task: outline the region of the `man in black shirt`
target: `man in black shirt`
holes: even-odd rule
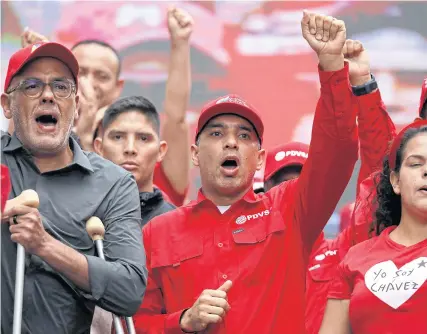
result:
[[[174,209],[174,206],[165,200],[160,190],[153,186],[153,178],[155,166],[163,159],[167,150],[167,142],[160,140],[160,121],[158,112],[152,103],[143,97],[139,96],[133,96],[120,99],[112,104],[105,112],[102,122],[102,135],[95,140],[94,146],[97,153],[132,173],[136,180],[140,194],[141,210],[143,225],[156,216]],[[177,164],[186,162],[176,161]]]
[[[65,334],[89,333],[95,304],[118,315],[132,316],[139,306],[144,293],[147,280],[144,249],[142,243],[140,211],[137,186],[131,174],[93,153],[83,152],[75,140],[69,137],[79,99],[77,92],[78,64],[71,52],[61,44],[41,42],[22,49],[15,53],[10,60],[1,101],[5,116],[14,120],[15,130],[13,135],[1,132],[1,161],[9,168],[12,186],[11,197],[15,197],[26,189],[34,189],[40,197],[40,207],[36,209],[23,205],[15,207],[5,212],[5,216],[14,217],[12,226],[6,220],[1,223],[1,292],[2,298],[1,333],[12,333],[16,253],[16,243],[20,243],[27,252],[23,297],[22,334],[50,333]],[[85,228],[86,221],[93,216],[99,217],[105,225],[105,261],[96,256],[94,245]]]

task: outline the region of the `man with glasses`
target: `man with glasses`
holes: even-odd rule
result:
[[[26,189],[34,189],[40,197],[40,207],[36,209],[23,205],[9,209],[2,215],[1,234],[1,290],[2,296],[1,333],[12,333],[13,299],[15,279],[16,243],[21,244],[27,252],[23,298],[22,333],[89,333],[95,304],[118,315],[130,316],[135,313],[144,294],[147,276],[144,248],[142,244],[140,206],[136,182],[130,173],[93,153],[83,152],[70,133],[79,100],[77,93],[78,64],[72,53],[65,47],[57,43],[43,42],[19,50],[10,59],[1,101],[5,116],[15,122],[15,131],[13,135],[2,132],[1,141],[2,148],[1,161],[10,169],[12,188],[10,197],[15,197]],[[105,227],[105,237],[104,246],[106,262],[97,257],[93,243],[85,229],[85,223],[92,216],[100,217]],[[13,217],[9,225],[4,217]]]

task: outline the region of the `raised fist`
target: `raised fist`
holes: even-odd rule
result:
[[[319,57],[323,55],[341,55],[346,39],[346,30],[344,22],[329,16],[304,11],[302,20],[301,21],[302,34],[312,49],[317,53]]]
[[[371,79],[370,70],[370,62],[369,57],[367,52],[360,41],[348,39],[345,43],[342,52],[346,60],[349,64],[349,74],[351,85],[354,86],[362,85]]]
[[[167,15],[168,23],[168,27],[172,42],[175,43],[184,42],[188,42],[192,32],[194,24],[193,19],[187,12],[181,9],[178,9],[174,7],[169,7]]]
[[[22,48],[24,48],[29,45],[38,42],[48,42],[48,38],[34,31],[27,28],[26,27],[24,31],[21,35],[21,44]]]

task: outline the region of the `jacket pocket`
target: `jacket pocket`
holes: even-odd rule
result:
[[[203,281],[203,261],[204,245],[201,237],[192,239],[187,241],[177,241],[169,243],[160,249],[152,250],[151,267],[162,287],[166,309],[170,312],[191,306],[201,293],[197,287],[201,285]]]
[[[316,282],[325,282],[330,281],[335,277],[336,269],[337,271],[338,262],[336,263],[330,263],[332,262],[328,263],[317,264],[309,268],[308,272],[311,279]]]
[[[265,218],[254,221],[250,223],[238,226],[233,229],[232,234],[234,242],[239,245],[247,245],[260,243],[266,240],[270,235],[284,233],[285,229],[285,225],[282,216],[277,212],[272,212],[272,214]]]
[[[236,252],[239,268],[239,276],[243,284],[252,286],[264,281],[266,277],[272,277],[275,273],[279,263],[275,259],[279,261],[284,256],[286,228],[282,216],[277,212],[266,217],[234,227],[232,231],[232,237],[235,244]]]

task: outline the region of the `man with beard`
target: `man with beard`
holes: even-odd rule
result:
[[[15,197],[26,189],[33,189],[39,194],[40,204],[38,209],[23,205],[13,207],[2,214],[1,235],[2,252],[1,266],[2,316],[2,333],[11,333],[13,313],[13,287],[15,283],[16,243],[21,244],[27,252],[24,289],[23,293],[24,307],[22,313],[22,333],[87,333],[90,328],[95,304],[119,315],[131,316],[137,309],[144,294],[147,276],[144,249],[142,243],[140,210],[137,186],[131,174],[93,153],[83,152],[70,133],[78,104],[78,62],[70,51],[59,43],[41,42],[19,50],[10,59],[1,101],[5,116],[14,121],[15,130],[12,135],[2,132],[1,141],[2,148],[1,161],[9,168],[12,187],[11,196]],[[94,243],[87,233],[84,223],[93,216],[98,216],[105,226],[104,251],[107,262],[96,256]],[[11,225],[7,224],[11,217]]]
[[[192,18],[186,11],[172,7],[167,12],[167,19],[171,42],[171,50],[164,108],[165,117],[162,123],[161,136],[168,144],[169,149],[163,160],[156,165],[154,173],[154,183],[169,199],[175,205],[180,205],[184,203],[188,188],[189,180],[190,157],[188,135],[188,126],[185,119],[191,87],[190,40],[194,23]],[[78,61],[80,69],[79,79],[81,104],[74,130],[79,138],[83,148],[89,151],[93,151],[94,137],[100,137],[102,131],[99,127],[99,123],[102,118],[102,114],[110,104],[117,100],[121,93],[124,82],[120,77],[121,65],[121,60],[117,51],[110,45],[104,41],[92,40],[84,40],[75,44],[72,48],[73,53]],[[47,40],[47,38],[31,30],[26,30],[22,35],[22,46],[42,40]],[[99,136],[95,133],[99,131]]]

